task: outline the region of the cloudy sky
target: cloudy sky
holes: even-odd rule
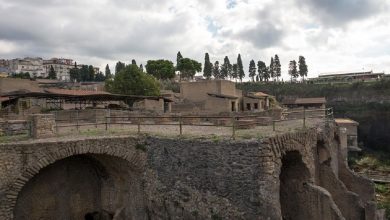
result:
[[[118,60],[128,62],[132,59],[136,59],[138,63],[145,63],[150,59],[169,59],[175,62],[177,51],[181,51],[184,57],[190,57],[203,63],[205,51],[209,53],[212,61],[221,60],[227,55],[233,63],[240,52],[247,72],[250,59],[265,61],[269,65],[271,55],[278,54],[281,60],[283,77],[287,78],[288,62],[293,59],[297,60],[299,55],[305,56],[309,69],[309,78],[324,72],[351,70],[369,70],[390,72],[390,0],[212,0],[36,0],[0,0],[0,58],[12,58],[30,56],[71,58],[79,62],[103,67],[108,63],[112,68]]]

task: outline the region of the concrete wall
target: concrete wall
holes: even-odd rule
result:
[[[345,189],[333,173],[333,169],[327,170],[326,175],[320,171],[317,147],[319,138],[332,137],[331,132],[321,135],[315,129],[258,140],[245,140],[239,141],[219,140],[177,139],[150,137],[125,137],[95,138],[75,140],[51,141],[40,140],[13,144],[0,144],[0,158],[4,166],[0,166],[0,219],[10,219],[12,215],[18,216],[23,211],[30,212],[37,205],[30,202],[38,197],[39,192],[49,192],[61,182],[67,182],[66,186],[74,186],[75,191],[69,191],[70,198],[61,194],[65,189],[55,192],[51,198],[43,196],[38,207],[53,207],[59,204],[72,210],[62,214],[66,217],[66,213],[84,213],[89,210],[101,208],[111,213],[121,213],[124,219],[270,219],[280,220],[285,214],[302,219],[344,219],[342,210],[347,209],[353,212],[355,203],[346,203],[334,202],[332,190],[321,187],[317,180],[331,176],[338,193],[344,193]],[[295,213],[283,211],[282,205],[292,206],[280,201],[285,196],[284,191],[291,195],[299,195],[296,199]],[[32,219],[53,219],[59,216],[45,216],[40,212],[34,214]],[[66,205],[76,197],[81,203],[76,207]],[[285,158],[293,152],[296,156],[286,162]],[[304,178],[300,178],[300,170],[305,170]],[[289,178],[280,181],[286,171]],[[287,171],[296,164],[299,169]],[[335,143],[329,139],[324,145],[327,149],[328,143]],[[92,170],[99,171],[99,175],[91,174]],[[102,183],[98,186],[94,185],[95,181]],[[81,167],[78,171],[71,167]],[[66,173],[63,177],[57,173]],[[70,168],[68,173],[64,167]]]

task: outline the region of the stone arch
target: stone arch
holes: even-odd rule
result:
[[[281,159],[280,182],[280,201],[282,218],[287,220],[296,219],[301,219],[304,208],[302,205],[302,201],[306,199],[303,193],[305,185],[309,183],[311,178],[310,172],[306,165],[303,162],[301,153],[295,150],[293,151],[289,151],[284,154]]]
[[[22,173],[9,188],[6,193],[6,204],[3,204],[10,214],[8,215],[12,218],[14,209],[20,192],[27,183],[43,169],[59,161],[73,156],[84,155],[96,155],[109,156],[122,159],[128,163],[130,167],[136,171],[141,173],[144,169],[146,158],[145,152],[136,148],[137,142],[136,140],[130,140],[124,138],[121,140],[115,142],[121,142],[117,144],[101,144],[98,139],[88,140],[84,140],[80,142],[67,142],[63,144],[51,143],[55,146],[45,146],[40,150],[35,151],[31,156],[31,162],[23,169]]]

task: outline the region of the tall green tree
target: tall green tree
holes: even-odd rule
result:
[[[263,82],[261,81],[265,80],[264,81],[266,80],[267,70],[266,64],[262,61],[258,61],[257,63],[257,67],[258,71],[259,81]]]
[[[46,78],[51,79],[56,79],[57,77],[57,75],[52,65],[51,64],[50,69],[48,75],[48,77]]]
[[[219,65],[219,61],[217,61],[214,63],[213,70],[213,75],[215,79],[220,79],[221,77],[220,69]]]
[[[297,65],[295,60],[291,60],[293,61],[290,61],[289,66],[289,70],[288,72],[291,78],[291,82],[299,76],[297,69]]]
[[[70,80],[72,82],[77,82],[75,81],[79,82],[80,80],[80,78],[79,69],[75,67],[69,70]]]
[[[231,73],[232,78],[236,80],[237,82],[238,74],[238,65],[237,64],[233,64],[232,67],[232,75]]]
[[[141,71],[139,67],[135,65],[128,65],[114,76],[114,78],[110,80],[106,80],[106,88],[109,92],[117,94],[134,95],[156,96],[160,94],[159,89],[159,84],[157,80],[152,76]]]
[[[180,61],[183,57],[180,51],[178,51],[176,61],[176,66],[178,66]]]
[[[298,71],[300,76],[302,77],[303,81],[305,81],[305,77],[306,77],[308,72],[308,68],[306,64],[305,58],[303,56],[299,56],[298,67],[299,65],[299,71]]]
[[[241,56],[239,53],[237,58],[238,72],[238,77],[240,80],[241,83],[242,81],[242,80],[245,76],[245,74],[242,62]]]
[[[275,66],[273,57],[271,57],[271,61],[269,67],[269,74],[271,79],[274,79],[275,77],[275,69],[274,64]]]
[[[254,60],[253,59],[250,61],[249,68],[249,77],[253,78],[252,79],[252,83],[253,82],[255,81],[256,71],[256,65]]]
[[[264,77],[264,81],[268,82],[271,77],[271,71],[270,67],[266,67],[266,69],[263,76]]]
[[[211,62],[210,63],[209,54],[207,53],[205,53],[205,60],[204,64],[203,75],[206,79],[210,79],[212,76],[213,66]]]
[[[136,60],[134,59],[132,59],[131,64],[133,65],[137,65]]]
[[[125,63],[123,63],[119,61],[116,63],[115,70],[115,74],[119,72],[123,69],[125,68]]]
[[[95,76],[94,81],[98,82],[102,82],[105,81],[106,78],[104,74],[100,71],[99,72],[95,74]]]
[[[107,78],[111,78],[112,77],[111,72],[111,71],[108,64],[107,64],[105,68],[105,77]]]
[[[142,72],[144,72],[144,68],[142,64],[140,64],[140,67],[139,67]]]
[[[224,61],[223,65],[222,63],[220,74],[222,79],[229,78],[227,77],[231,78],[232,70],[232,64],[231,66],[230,61],[228,57],[229,56],[225,56]]]
[[[201,63],[198,62],[189,58],[183,58],[179,59],[179,62],[177,66],[177,70],[180,71],[180,81],[182,78],[186,78],[189,79],[189,78],[193,79],[193,78],[197,72],[201,72],[202,71],[202,67]]]
[[[86,81],[93,81],[95,78],[95,71],[92,65],[89,65],[88,68],[88,76]]]
[[[281,77],[281,66],[279,58],[277,54],[276,53],[274,60],[274,72],[276,73],[274,73],[277,80],[278,81],[279,81],[279,77]]]
[[[164,60],[160,59],[161,60],[148,60],[146,66],[146,72],[151,75],[158,79],[162,79],[163,80],[167,79],[171,79],[175,77],[175,68],[173,62],[168,60]]]

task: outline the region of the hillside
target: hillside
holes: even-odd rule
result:
[[[387,132],[390,131],[390,81],[377,81],[379,82],[344,84],[329,84],[279,83],[268,83],[248,82],[236,84],[238,88],[246,92],[255,91],[261,91],[276,96],[277,100],[281,101],[286,98],[301,97],[317,97],[324,96],[327,100],[327,106],[334,108],[335,117],[347,117],[355,120],[360,123],[359,130],[359,140],[368,148],[390,152],[390,137]]]

